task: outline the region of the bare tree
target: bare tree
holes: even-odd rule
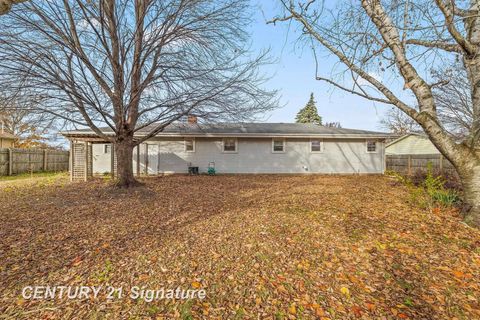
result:
[[[449,68],[442,70],[433,69],[432,74],[433,78],[438,85],[432,89],[436,103],[437,109],[442,125],[453,135],[460,139],[466,138],[472,130],[472,126],[474,123],[474,112],[469,79],[465,69],[460,63],[455,63]]]
[[[13,5],[16,4],[26,1],[27,0],[0,0],[0,15],[2,15],[8,13]]]
[[[46,113],[42,113],[36,112],[36,109],[25,101],[21,102],[21,103],[17,100],[18,96],[8,98],[4,97],[0,97],[0,121],[2,127],[19,138],[19,141],[15,143],[16,147],[24,148],[39,147],[45,148],[48,147],[59,147],[55,145],[53,131],[56,126],[56,121]]]
[[[311,46],[316,54],[325,51],[339,58],[341,69],[328,76],[321,76],[318,64],[316,70],[316,78],[348,92],[376,102],[394,106],[416,121],[443,155],[452,162],[461,177],[465,189],[464,199],[471,206],[465,221],[480,227],[480,156],[478,152],[480,136],[480,18],[478,1],[428,0],[384,0],[339,1],[336,8],[321,0],[294,1],[290,0],[278,0],[285,12],[269,22],[294,21],[301,29],[305,43]],[[433,91],[438,84],[428,73],[433,66],[440,70],[456,59],[462,61],[471,100],[472,122],[467,134],[460,144],[442,123]]]
[[[341,123],[339,122],[327,122],[323,125],[326,127],[337,128],[342,128]]]
[[[133,174],[132,153],[135,146],[161,132],[164,128],[187,114],[194,114],[204,121],[233,120],[240,121],[276,107],[276,93],[260,89],[264,79],[259,73],[259,67],[266,62],[266,51],[253,58],[248,48],[248,33],[244,30],[250,21],[249,4],[247,0],[167,0],[126,0],[122,1],[106,0],[97,1],[67,0],[29,2],[14,6],[9,14],[0,19],[0,79],[2,85],[10,90],[20,90],[38,101],[37,108],[80,126],[88,126],[99,136],[115,145],[120,186],[131,186],[136,184]],[[106,125],[114,132],[109,136],[100,130],[99,125]],[[134,135],[136,131],[148,128],[148,133],[140,138]]]
[[[382,129],[387,130],[395,134],[404,135],[409,133],[422,131],[421,127],[419,126],[417,122],[397,108],[390,108],[386,113],[380,121],[380,125]]]
[[[473,122],[473,113],[470,86],[468,82],[468,77],[462,65],[455,63],[450,67],[437,70],[432,68],[431,75],[436,85],[431,89],[436,103],[438,116],[441,124],[447,131],[459,140],[464,139],[468,136],[471,131]],[[381,127],[394,133],[403,135],[412,132],[423,132],[421,126],[412,118],[397,108],[391,107],[380,121]]]

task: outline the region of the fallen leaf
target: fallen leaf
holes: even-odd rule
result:
[[[297,313],[296,306],[294,303],[292,304],[291,304],[288,310],[290,314],[295,315]]]
[[[453,271],[453,274],[455,277],[460,279],[465,277],[465,274],[463,272],[459,271],[455,271],[457,270]]]
[[[375,304],[371,303],[365,303],[365,305],[367,309],[367,310],[372,311],[376,310],[375,309]]]
[[[350,294],[350,292],[348,288],[346,287],[341,287],[341,290],[340,288],[341,293],[347,296],[351,295]]]
[[[72,261],[71,265],[73,266],[77,266],[82,263],[82,258],[80,256],[76,256],[78,257],[75,257]]]
[[[352,311],[356,317],[361,317],[362,315],[363,310],[360,307],[356,306],[352,306],[351,311],[352,309]]]

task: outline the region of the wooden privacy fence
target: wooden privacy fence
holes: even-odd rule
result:
[[[411,155],[386,155],[386,169],[405,175],[411,175],[418,171],[426,171],[429,163],[431,163],[432,169],[433,171],[440,172],[448,174],[456,174],[456,170],[453,166],[445,157],[440,154],[420,155],[413,154]]]
[[[32,149],[26,149],[0,148],[0,175],[11,175],[29,172],[50,171],[68,171],[69,167],[69,152],[67,151],[46,150]]]

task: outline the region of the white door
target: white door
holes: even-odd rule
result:
[[[146,144],[147,165],[148,174],[151,175],[157,175],[158,173],[159,161],[159,148],[158,144]]]

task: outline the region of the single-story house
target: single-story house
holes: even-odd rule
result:
[[[134,150],[133,161],[134,172],[138,175],[143,174],[153,175],[171,173],[187,173],[190,167],[197,167],[200,173],[206,173],[209,167],[214,167],[217,173],[299,174],[312,173],[335,174],[382,174],[385,169],[385,140],[390,135],[383,133],[361,130],[325,127],[312,124],[284,123],[231,123],[201,124],[193,122],[171,124],[153,138],[147,140]],[[90,129],[62,132],[71,142],[71,174],[72,180],[86,179],[94,174],[115,173],[115,160],[114,146],[101,139]],[[136,132],[136,136],[140,138],[150,132],[152,128],[147,127]],[[108,135],[113,131],[105,128],[103,132]]]
[[[0,132],[0,148],[13,148],[14,146],[15,141],[19,138],[18,137],[2,129]]]
[[[386,144],[385,151],[386,155],[439,155],[440,153],[430,140],[427,135],[419,133],[409,133],[391,142]]]

